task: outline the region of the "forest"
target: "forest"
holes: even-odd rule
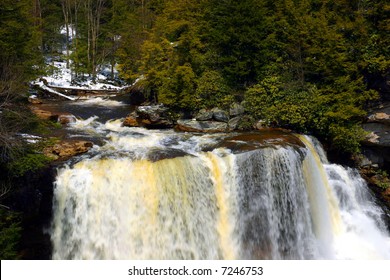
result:
[[[362,140],[366,135],[360,124],[367,115],[367,109],[386,95],[390,71],[390,3],[378,0],[241,0],[18,0],[1,0],[0,6],[0,199],[10,191],[9,181],[18,176],[15,170],[18,161],[37,167],[46,164],[46,159],[30,155],[31,151],[14,135],[33,129],[42,129],[42,124],[27,108],[29,81],[56,70],[49,62],[55,59],[65,61],[72,70],[72,83],[76,84],[86,77],[96,78],[103,67],[111,69],[112,84],[129,85],[135,83],[150,104],[163,103],[177,113],[190,113],[215,107],[228,108],[233,102],[242,103],[253,120],[264,120],[268,125],[290,129],[296,132],[314,135],[334,149],[347,154],[358,154]],[[12,233],[0,237],[0,245],[9,249],[2,253],[2,258],[15,258],[13,248],[20,233],[16,225],[19,217],[1,214],[0,224]],[[0,205],[0,212],[6,210]],[[113,74],[118,70],[119,76]]]

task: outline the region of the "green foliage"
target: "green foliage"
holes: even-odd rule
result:
[[[187,64],[182,66],[178,66],[172,69],[172,71],[168,72],[168,76],[162,78],[161,82],[161,86],[158,91],[158,100],[163,103],[173,108],[182,109],[186,109],[190,110],[196,107],[196,102],[194,94],[195,92],[195,74],[192,69],[190,65]]]
[[[208,70],[203,72],[197,83],[196,94],[197,101],[200,107],[208,108],[212,108],[217,106],[222,107],[227,107],[232,104],[233,98],[230,94],[231,91],[221,74],[218,71]]]
[[[332,145],[339,150],[355,154],[360,151],[360,141],[363,140],[367,133],[363,129],[360,125],[356,124],[352,124],[348,126],[345,126],[332,123],[329,127],[327,131],[323,131],[330,137]]]
[[[284,89],[279,77],[275,76],[268,76],[258,84],[248,89],[246,93],[246,109],[258,118],[263,119],[269,123],[275,124],[279,126],[292,128],[302,132],[307,132],[310,124],[314,107],[313,96],[315,94],[315,90],[288,90]]]
[[[26,0],[16,1],[5,0],[0,3],[0,104],[2,96],[18,95],[22,90],[21,86],[32,73],[32,65],[38,65],[40,50],[56,55],[56,49],[63,44],[64,36],[57,33],[65,21],[62,4],[67,3],[69,12],[68,24],[72,25],[77,34],[70,45],[72,66],[75,76],[84,77],[84,72],[93,75],[101,64],[119,65],[121,78],[130,83],[141,77],[139,84],[148,100],[155,103],[162,102],[177,111],[226,106],[235,101],[245,99],[248,111],[256,118],[262,118],[270,123],[303,132],[310,132],[330,142],[334,147],[356,153],[362,132],[357,128],[365,113],[366,103],[378,97],[377,91],[390,74],[389,6],[385,1],[338,1],[290,0],[268,1],[246,0],[241,1],[227,0],[222,1],[212,0],[193,1],[189,0],[167,0],[57,1],[41,0],[41,19],[34,15],[31,1]],[[98,10],[98,1],[103,5]]]
[[[245,96],[246,102],[246,110],[256,117],[264,120],[274,125],[289,128],[302,133],[314,133],[318,136],[331,142],[333,148],[356,154],[359,150],[360,142],[365,136],[364,130],[358,125],[365,113],[362,109],[363,103],[373,97],[373,92],[369,91],[359,92],[361,87],[359,82],[354,83],[347,78],[341,78],[337,81],[336,86],[328,86],[318,89],[317,87],[308,85],[308,88],[287,87],[278,76],[268,76],[258,84],[248,89]]]
[[[28,153],[24,155],[15,159],[14,161],[9,164],[9,170],[12,176],[17,177],[23,176],[25,173],[38,170],[44,167],[50,162],[49,158],[42,154],[41,154]]]
[[[21,232],[20,217],[19,215],[13,212],[7,211],[0,207],[0,259],[5,260],[9,260],[18,259],[18,244],[21,236]]]

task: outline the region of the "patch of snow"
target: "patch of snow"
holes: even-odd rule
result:
[[[17,134],[26,140],[26,142],[31,143],[33,144],[38,142],[41,141],[42,138],[38,136],[37,136],[23,133],[19,133],[21,134]]]
[[[69,24],[68,27],[69,36],[69,40],[72,41],[74,39],[75,33],[74,26],[71,24]],[[66,25],[63,25],[60,30],[60,34],[65,35],[67,35],[67,30]]]
[[[51,88],[50,88],[47,86],[42,82],[36,82],[35,85],[37,85],[44,90],[51,93],[55,94],[59,96],[61,96],[67,99],[74,101],[76,100],[76,98],[68,96],[57,91]]]
[[[46,80],[49,86],[61,87],[73,89],[78,89],[101,90],[119,90],[123,87],[116,86],[103,82],[108,80],[107,76],[103,75],[99,73],[95,79],[99,82],[95,82],[87,75],[84,77],[86,81],[80,81],[78,85],[72,85],[72,73],[71,69],[67,68],[67,62],[60,62],[56,61],[52,64],[56,69],[52,75],[45,76],[41,77]],[[103,69],[106,71],[106,68]]]

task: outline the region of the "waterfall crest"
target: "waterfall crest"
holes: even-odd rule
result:
[[[119,123],[111,122],[100,124],[92,119],[88,122],[75,124],[76,129],[93,129],[107,138],[105,145],[93,149],[89,155],[79,158],[77,162],[60,168],[55,182],[53,218],[51,233],[54,259],[368,259],[373,258],[390,259],[390,238],[382,219],[383,212],[375,204],[364,182],[356,171],[328,163],[320,144],[306,136],[298,136],[305,146],[299,147],[288,145],[269,145],[251,150],[233,151],[225,147],[216,147],[216,143],[225,136],[177,134],[172,131],[150,131],[120,127]]]

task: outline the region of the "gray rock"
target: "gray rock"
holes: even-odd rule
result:
[[[224,122],[228,122],[229,120],[229,116],[227,112],[219,108],[214,108],[211,110],[213,114],[213,119],[217,121]]]
[[[367,131],[369,133],[367,137],[363,142],[364,144],[371,145],[387,147],[390,147],[390,126],[380,123],[372,122],[374,123],[366,123],[362,125],[363,129]]]
[[[228,123],[229,131],[232,131],[237,129],[239,124],[241,120],[241,117],[239,116],[237,117],[231,118]]]
[[[134,121],[133,116],[128,116],[128,121],[127,119],[128,126],[135,126],[136,122],[140,126],[153,129],[154,128],[160,129],[161,128],[169,128],[173,127],[173,120],[169,115],[168,108],[161,105],[155,105],[151,106],[139,106],[136,110],[136,117]],[[123,124],[126,125],[126,122]]]
[[[211,120],[213,117],[213,112],[209,110],[203,109],[201,109],[195,117],[196,120],[201,121]]]
[[[245,111],[244,107],[241,105],[237,103],[233,103],[229,111],[229,115],[232,117],[239,116],[239,115],[243,115]]]
[[[208,121],[186,120],[178,120],[177,123],[176,129],[187,132],[224,132],[226,131],[228,127],[227,123],[222,122]]]
[[[65,124],[74,123],[78,120],[77,119],[74,115],[70,114],[60,114],[58,117],[57,122],[62,123],[60,124]]]
[[[254,128],[258,130],[260,130],[268,127],[268,126],[266,122],[267,121],[261,120],[257,121],[254,125]]]
[[[373,114],[368,117],[368,122],[374,122],[381,123],[385,124],[390,125],[390,115],[384,112],[378,112]]]

